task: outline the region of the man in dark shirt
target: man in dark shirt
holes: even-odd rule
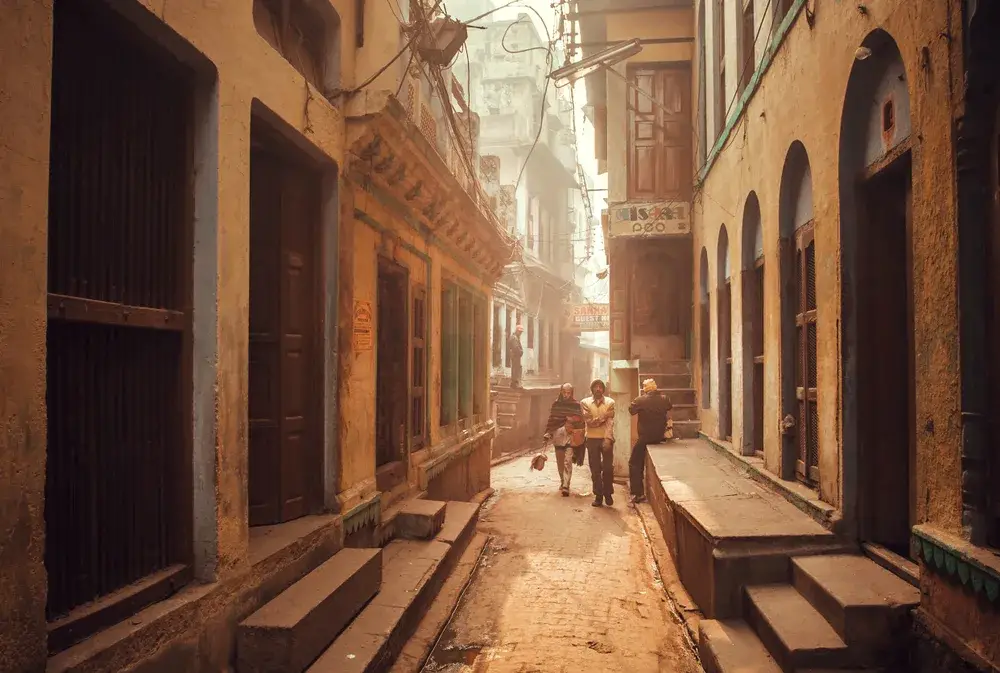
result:
[[[508,341],[508,352],[507,352],[511,370],[510,385],[512,389],[516,389],[521,388],[523,347],[520,340],[523,329],[522,324],[517,324]]]
[[[629,464],[631,500],[635,503],[644,501],[644,470],[648,444],[662,443],[666,435],[669,412],[672,407],[670,400],[657,390],[656,382],[652,379],[647,379],[643,384],[643,393],[630,404],[629,411],[631,415],[637,415],[637,440],[632,449]]]

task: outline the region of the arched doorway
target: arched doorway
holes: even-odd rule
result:
[[[896,44],[884,30],[871,33],[862,44],[872,51],[868,58],[854,63],[849,81],[841,123],[839,176],[841,209],[844,426],[845,508],[855,493],[860,539],[908,556],[910,532],[915,516],[915,410],[911,216],[910,104],[905,70]]]
[[[811,171],[807,153],[801,142],[795,140],[789,148],[782,173],[779,206],[779,219],[781,270],[781,384],[783,437],[782,476],[787,479],[794,478],[814,488],[818,487],[820,479],[818,425],[816,260]]]
[[[703,246],[699,264],[699,347],[701,378],[701,405],[703,409],[709,409],[711,405],[711,376],[710,355],[711,351],[710,338],[711,331],[710,318],[710,302],[708,256],[707,249]]]
[[[743,433],[741,451],[744,455],[762,454],[764,447],[764,270],[763,235],[759,203],[755,192],[750,192],[745,203],[742,224],[741,278],[743,329],[742,333],[743,349],[742,375],[743,385]]]
[[[717,316],[718,334],[717,340],[718,350],[719,394],[719,438],[728,440],[732,439],[732,385],[731,306],[731,274],[728,237],[724,224],[720,229],[718,245],[717,272]]]

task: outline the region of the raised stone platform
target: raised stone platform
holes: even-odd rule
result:
[[[728,460],[701,439],[681,439],[667,444],[651,446],[647,462],[646,487],[653,508],[678,567],[681,580],[706,617],[713,619],[724,619],[742,615],[743,586],[784,582],[791,578],[790,557],[853,549],[828,530],[780,496],[768,490],[740,471]]]
[[[447,502],[443,526],[432,540],[395,540],[382,549],[383,581],[379,591],[350,624],[306,670],[310,673],[382,673],[389,668],[417,627],[430,604],[473,536],[478,519],[479,503]]]

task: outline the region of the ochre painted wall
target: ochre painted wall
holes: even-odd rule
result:
[[[952,531],[959,531],[961,490],[957,316],[954,160],[951,137],[949,42],[939,36],[948,19],[946,3],[904,3],[899,0],[872,0],[864,16],[857,11],[819,12],[812,30],[801,13],[779,50],[736,131],[710,170],[695,202],[695,259],[707,247],[712,304],[711,411],[702,411],[702,431],[717,436],[718,386],[716,316],[716,252],[721,224],[727,229],[734,274],[740,267],[743,203],[752,189],[760,200],[765,254],[765,465],[776,473],[780,464],[780,327],[778,261],[779,186],[785,157],[793,140],[804,143],[811,167],[817,254],[818,350],[821,498],[842,509],[845,501],[841,455],[856,448],[842,446],[840,220],[838,163],[840,119],[856,48],[871,31],[881,27],[894,38],[905,64],[913,129],[913,250],[915,306],[917,484],[916,517]],[[734,282],[732,306],[734,445],[739,446],[742,435],[742,299],[739,282]],[[695,381],[700,381],[700,357],[694,357]],[[921,49],[928,48],[927,69],[920,64]],[[699,265],[694,265],[694,288],[698,287]],[[924,431],[928,421],[934,421],[933,431]],[[694,333],[700,329],[696,311]]]
[[[354,217],[343,225],[351,228],[352,246],[349,253],[354,270],[349,287],[342,286],[341,293],[350,293],[352,305],[355,299],[370,302],[376,307],[378,255],[384,254],[389,239],[395,261],[409,268],[411,284],[423,284],[427,291],[428,302],[427,347],[429,355],[427,403],[429,407],[427,448],[411,455],[411,464],[418,464],[447,436],[440,426],[441,364],[440,336],[441,324],[441,291],[443,280],[448,279],[481,294],[484,299],[484,318],[488,319],[486,299],[493,290],[472,267],[468,267],[449,250],[427,240],[402,217],[389,197],[379,197],[352,185],[348,198],[364,216]],[[375,451],[376,360],[377,350],[354,352],[349,333],[341,336],[341,345],[345,350],[342,358],[340,432],[342,470],[338,487],[345,495],[344,508],[374,491]],[[488,366],[483,368],[484,378],[477,383],[485,403],[489,398]],[[488,338],[482,345],[480,356],[490,362]],[[350,330],[350,321],[342,315],[341,330]],[[416,470],[411,468],[410,479],[415,480]],[[405,375],[398,384],[406,386]]]
[[[44,505],[46,425],[45,416],[45,352],[48,180],[52,36],[52,1],[23,0],[4,4],[0,16],[0,66],[0,219],[3,223],[0,250],[0,426],[0,537],[0,625],[0,666],[11,671],[43,670],[46,657],[45,614],[46,577],[44,567]]]
[[[195,414],[202,426],[195,439],[195,572],[201,580],[229,577],[246,568],[248,548],[247,503],[247,416],[249,160],[251,106],[255,104],[286,125],[310,154],[332,167],[343,159],[343,120],[339,110],[306,84],[303,77],[256,33],[251,2],[163,2],[159,0],[124,0],[111,5],[152,28],[151,42],[165,36],[165,48],[177,48],[183,59],[197,63],[204,81],[196,112],[195,273],[199,282],[194,314],[196,377],[208,382],[195,390]],[[4,241],[0,249],[0,384],[4,387],[0,449],[0,528],[10,533],[0,549],[0,595],[5,625],[0,640],[5,666],[19,671],[43,668],[46,655],[44,617],[45,595],[43,498],[46,432],[44,411],[47,215],[53,5],[51,1],[17,0],[0,8],[0,88],[0,209]],[[330,4],[339,11],[342,31],[339,47],[344,83],[354,82],[353,3],[339,0]]]

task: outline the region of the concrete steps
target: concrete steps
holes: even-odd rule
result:
[[[240,623],[237,629],[237,670],[241,673],[281,673],[304,670],[350,622],[379,590],[382,579],[382,549],[352,549],[348,548],[340,551]]]
[[[697,405],[697,395],[695,390],[691,388],[665,388],[661,390],[670,400],[675,405]]]
[[[700,420],[675,420],[673,424],[675,437],[681,439],[696,439],[699,435],[700,427]]]
[[[388,670],[411,635],[473,535],[478,518],[479,504],[448,501],[442,526],[432,540],[395,540],[383,549],[383,582],[380,590],[350,624],[306,670],[310,673],[381,673]]]
[[[395,518],[395,532],[398,537],[406,539],[418,539],[425,540],[433,538],[441,529],[444,524],[446,511],[446,503],[442,502],[422,499],[410,499],[400,505]]]
[[[699,417],[699,411],[696,404],[673,404],[671,411],[671,416],[675,423],[682,421],[697,421]]]
[[[750,587],[746,588],[747,608],[747,620],[774,659],[784,671],[793,671],[803,668],[839,668],[854,664],[847,646],[830,625],[792,585],[781,584]]]
[[[699,649],[707,673],[739,673],[751,671],[797,673],[852,670],[873,673],[884,667],[894,670],[905,663],[905,650],[900,644],[909,625],[910,610],[919,604],[919,590],[863,556],[852,554],[828,554],[792,557],[790,583],[749,586],[744,589],[744,619],[701,621]]]

